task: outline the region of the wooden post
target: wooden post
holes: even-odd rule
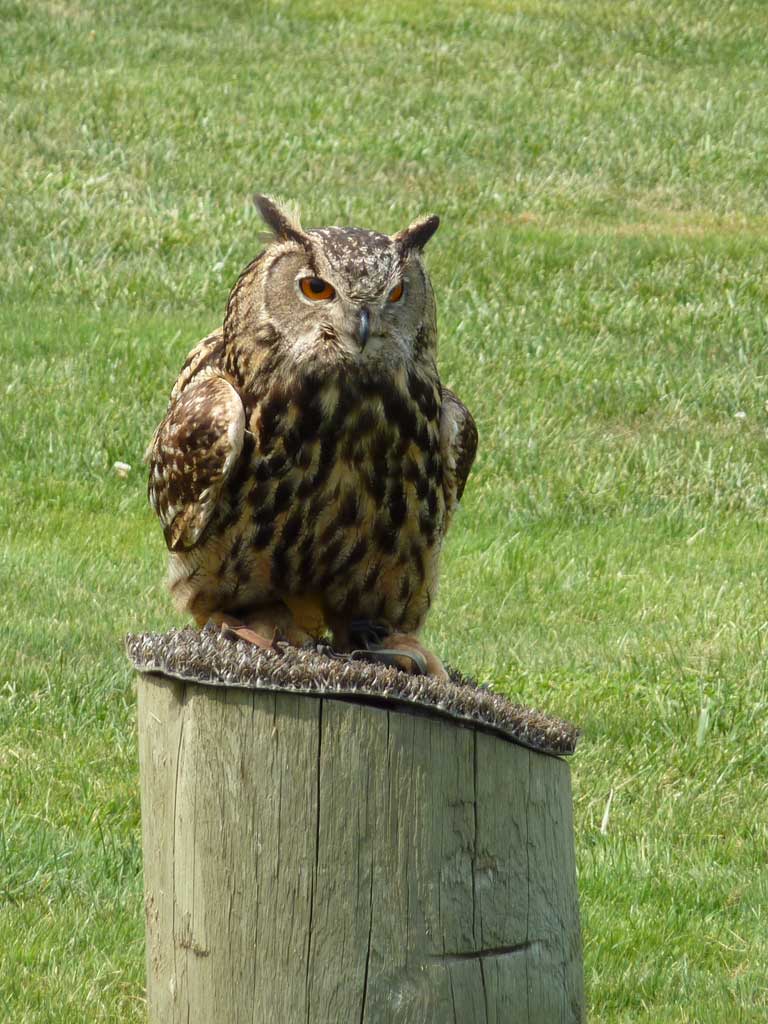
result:
[[[570,1024],[584,1020],[583,984],[568,764],[563,759],[526,749],[498,736],[431,715],[344,700],[174,681],[155,674],[139,677],[139,727],[147,937],[147,991],[150,1024],[481,1024]]]

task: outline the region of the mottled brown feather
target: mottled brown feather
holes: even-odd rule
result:
[[[222,376],[212,375],[196,379],[181,392],[155,434],[150,456],[149,499],[162,524],[168,548],[173,551],[189,549],[197,544],[217,505],[223,488],[242,451],[245,422],[243,404],[236,390]]]

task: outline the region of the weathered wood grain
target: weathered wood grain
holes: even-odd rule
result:
[[[569,1024],[583,1020],[583,988],[568,767],[565,762],[439,718],[331,699],[185,684],[146,675],[139,680],[139,722],[147,927],[147,990],[150,1024],[339,1024],[346,1021],[362,1024]]]

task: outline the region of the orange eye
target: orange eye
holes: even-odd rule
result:
[[[402,281],[391,290],[388,297],[388,301],[393,302],[397,302],[401,299],[403,294],[404,288]]]
[[[306,277],[301,279],[299,283],[302,293],[308,298],[312,300],[328,300],[335,297],[335,290],[330,284],[319,278],[315,277]]]

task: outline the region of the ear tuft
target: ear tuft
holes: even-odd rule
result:
[[[306,243],[306,236],[301,227],[299,220],[298,211],[272,197],[261,194],[255,194],[253,200],[263,220],[278,241],[293,240],[302,243]]]
[[[438,228],[440,220],[437,214],[417,219],[405,229],[393,236],[394,240],[406,252],[415,249],[421,250],[426,244]]]

